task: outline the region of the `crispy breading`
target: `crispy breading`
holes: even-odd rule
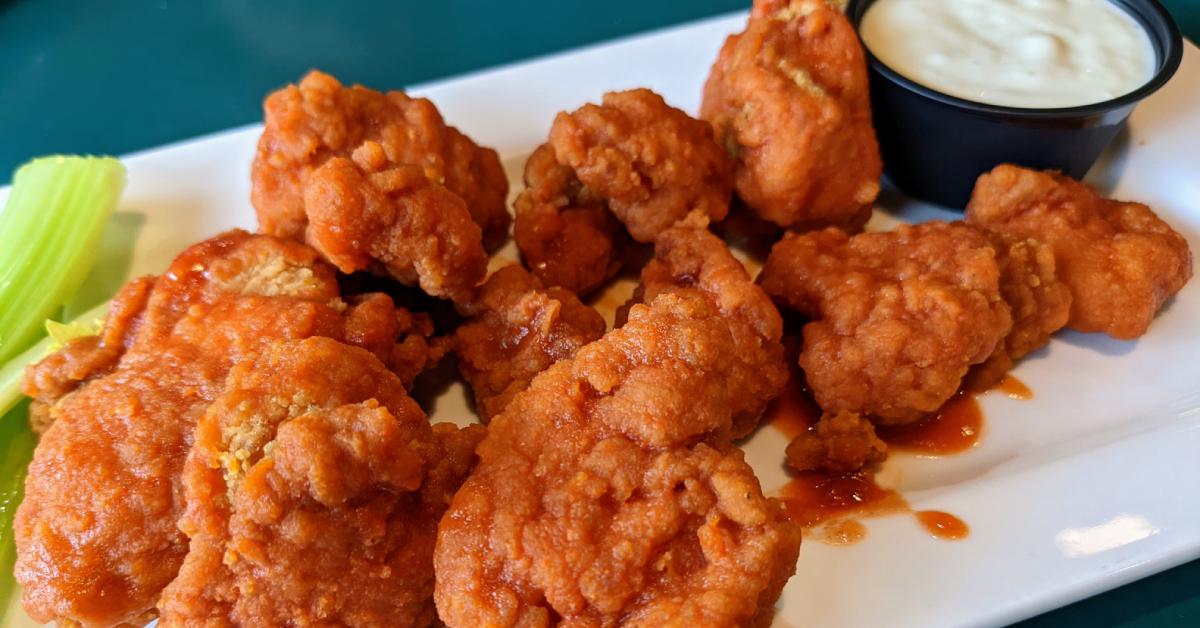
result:
[[[655,245],[655,256],[643,269],[636,299],[641,302],[651,302],[664,292],[700,290],[709,297],[727,319],[737,355],[752,357],[761,367],[744,380],[729,380],[728,385],[741,391],[740,405],[735,409],[732,438],[741,438],[754,430],[765,407],[782,389],[789,377],[781,343],[783,323],[778,310],[761,288],[753,283],[745,268],[732,254],[726,245],[706,228],[707,219],[701,214],[693,213],[687,219],[661,235]]]
[[[597,311],[585,305],[570,291],[557,287],[545,288],[538,278],[518,265],[510,265],[496,271],[480,288],[469,306],[464,308],[471,319],[456,330],[453,342],[461,373],[473,389],[477,407],[485,421],[502,412],[514,396],[526,388],[534,377],[559,360],[571,357],[581,347],[601,337],[605,333],[606,322]]]
[[[445,121],[430,100],[410,97],[400,90],[382,93],[360,86],[345,87],[330,75],[312,70],[296,85],[290,85],[269,95],[264,102],[265,129],[259,143],[252,170],[252,197],[262,231],[283,237],[301,239],[308,221],[303,200],[306,178],[331,157],[349,157],[363,142],[375,142],[384,148],[389,166],[413,166],[434,184],[443,185],[464,201],[490,250],[504,241],[510,219],[506,206],[508,182],[496,151],[481,147]]]
[[[665,103],[662,97],[647,88],[605,93],[600,105],[588,104],[571,113],[561,112],[554,121],[547,144],[532,155],[526,167],[527,188],[517,200],[515,238],[529,268],[548,285],[557,285],[581,294],[595,288],[618,269],[619,225],[636,241],[646,243],[695,210],[717,221],[727,216],[733,183],[733,162],[715,141],[710,126]],[[609,211],[620,223],[608,218]]]
[[[812,320],[803,329],[804,343],[799,362],[818,404],[826,413],[853,412],[868,415],[879,423],[908,423],[936,410],[956,392],[969,367],[988,358],[1013,326],[1009,307],[1000,296],[1000,271],[994,250],[983,234],[960,223],[931,222],[918,225],[902,225],[892,232],[851,235],[834,228],[802,234],[789,234],[774,247],[759,280],[769,294]]]
[[[1071,295],[1067,286],[1058,278],[1053,251],[1050,246],[1033,238],[1019,239],[992,232],[985,232],[996,250],[1000,273],[1000,295],[1010,307],[1013,320],[1012,329],[986,361],[972,367],[964,381],[964,387],[973,390],[984,390],[1001,381],[1018,359],[1048,344],[1051,335],[1066,325],[1071,307]]]
[[[749,406],[742,383],[757,380],[765,372],[785,369],[777,336],[759,338],[759,350],[747,351],[739,328],[759,329],[760,322],[740,319],[738,313],[755,311],[743,294],[758,291],[743,274],[740,284],[727,270],[708,271],[701,261],[695,287],[677,286],[659,291],[648,304],[632,306],[627,323],[544,371],[495,418],[478,450],[481,461],[455,497],[440,526],[435,561],[438,614],[449,626],[578,624],[583,625],[768,625],[773,615],[773,604],[795,567],[800,529],[788,520],[779,501],[764,498],[754,474],[730,441],[739,414]],[[660,252],[667,257],[682,256],[688,248],[679,241]],[[700,236],[695,226],[673,239],[669,230],[659,242]],[[770,398],[780,390],[761,390]]]
[[[175,525],[183,507],[180,474],[196,421],[220,390],[228,370],[274,339],[314,336],[346,337],[348,317],[373,328],[381,317],[399,318],[377,303],[368,311],[341,302],[334,271],[308,246],[233,230],[186,249],[158,279],[134,280],[117,298],[98,344],[113,354],[77,371],[73,362],[53,355],[30,369],[25,388],[53,420],[35,450],[26,485],[26,494],[13,523],[18,556],[14,573],[24,590],[23,605],[34,619],[101,627],[142,621],[151,615],[160,591],[174,577],[186,550],[186,541]],[[68,343],[62,353],[71,354],[97,342],[81,338]],[[392,360],[392,349],[376,338],[370,346]]]
[[[619,223],[600,198],[580,183],[571,169],[558,163],[550,144],[543,144],[532,153],[525,165],[524,178],[526,188],[515,200],[514,240],[525,264],[545,285],[560,287],[581,295],[593,291],[614,275],[621,267],[619,256],[625,238]]]
[[[785,455],[788,466],[797,471],[817,470],[838,473],[849,473],[881,462],[887,458],[887,446],[876,434],[873,424],[865,417],[855,413],[843,411],[836,414],[825,414],[807,431],[794,438],[786,448]]]
[[[160,626],[211,625],[273,626],[287,624],[428,626],[435,624],[432,557],[438,521],[471,465],[483,427],[460,430],[449,423],[432,426],[393,373],[366,351],[326,338],[274,342],[257,357],[234,366],[222,391],[197,425],[195,442],[185,464],[184,483],[187,505],[179,527],[190,537],[189,550],[179,574],[162,595]]]
[[[823,0],[757,0],[744,32],[729,36],[721,50],[704,87],[700,116],[714,125],[718,139],[737,160],[736,192],[759,216],[781,226],[802,230],[834,225],[856,231],[870,216],[872,205],[879,192],[882,163],[871,120],[866,59],[853,27],[841,11]]]
[[[1084,332],[1104,332],[1117,339],[1134,339],[1144,334],[1165,301],[1181,289],[1192,276],[1192,255],[1186,240],[1144,204],[1106,199],[1090,187],[1058,173],[1037,171],[1006,164],[999,166],[978,179],[967,209],[967,223],[1018,238],[1038,238],[1053,248],[1058,277],[1067,285],[1073,297],[1067,327]]]
[[[733,185],[733,163],[715,140],[710,126],[665,103],[661,96],[648,89],[604,93],[601,105],[587,104],[573,112],[558,114],[550,131],[549,141],[558,162],[571,168],[578,180],[595,194],[605,199],[608,207],[625,226],[633,239],[646,244],[694,210],[716,222],[727,215]]]
[[[469,298],[471,291],[486,275],[487,256],[481,245],[479,228],[471,219],[462,200],[442,186],[432,184],[413,166],[389,166],[383,147],[369,141],[354,151],[352,159],[332,157],[308,176],[303,199],[309,221],[304,238],[344,274],[366,269],[385,273],[408,285],[419,285],[427,294],[459,301]]]

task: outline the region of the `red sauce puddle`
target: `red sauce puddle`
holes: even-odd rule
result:
[[[861,519],[899,513],[909,513],[932,537],[943,540],[960,540],[969,536],[969,526],[955,515],[939,511],[913,511],[900,492],[879,486],[872,470],[846,474],[814,471],[798,472],[780,492],[790,518],[804,528],[806,537],[829,545],[848,545],[864,540],[867,531]],[[876,429],[877,433],[892,449],[931,455],[950,455],[966,451],[978,444],[985,418],[975,397],[972,393],[959,393],[934,414],[912,425]],[[818,422],[821,412],[811,395],[794,377],[784,393],[770,404],[766,413],[766,421],[790,441]],[[994,388],[1014,398],[1032,398],[1032,392],[1016,378],[1009,376]]]
[[[978,443],[983,427],[984,416],[974,394],[961,392],[950,399],[935,413],[913,424],[897,426],[878,427],[876,431],[879,437],[887,443],[890,449],[930,455],[950,455],[967,451]]]

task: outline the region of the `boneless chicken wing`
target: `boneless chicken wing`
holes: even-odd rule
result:
[[[777,334],[757,337],[758,351],[745,351],[739,340],[759,327],[732,314],[756,289],[746,277],[736,286],[724,273],[700,270],[691,288],[679,285],[631,308],[628,323],[545,370],[489,424],[489,434],[477,449],[481,459],[441,521],[435,559],[439,616],[450,626],[634,625],[768,625],[774,602],[795,567],[800,530],[787,520],[780,502],[764,498],[753,472],[729,441],[738,415],[750,405],[736,384],[784,368]],[[766,329],[778,330],[778,314],[771,310]],[[724,312],[718,304],[726,292],[733,294]],[[771,306],[760,290],[757,301]]]
[[[721,221],[728,212],[733,182],[733,163],[715,141],[710,125],[666,104],[660,96],[645,88],[605,94],[600,105],[590,104],[556,117],[547,144],[534,153],[526,167],[527,190],[517,199],[516,241],[529,268],[549,285],[558,285],[581,294],[595,288],[618,268],[619,227],[637,242],[647,243],[694,210]]]
[[[161,626],[208,625],[275,626],[283,624],[369,626],[429,626],[435,623],[432,558],[437,522],[474,459],[473,449],[482,435],[481,426],[461,431],[450,423],[432,426],[393,374],[370,353],[328,338],[276,342],[230,371],[223,390],[199,422],[183,475],[187,506],[179,526],[190,538],[189,551],[178,576],[163,593]]]
[[[516,264],[499,269],[482,285],[466,311],[471,319],[456,330],[453,341],[461,373],[473,389],[478,409],[485,420],[500,413],[514,396],[526,388],[534,377],[557,361],[573,356],[579,348],[601,337],[605,330],[605,321],[597,311],[583,304],[573,293],[558,287],[545,288],[535,276]]]
[[[758,420],[767,403],[776,396],[788,379],[781,342],[782,322],[778,311],[760,288],[752,282],[745,268],[719,238],[706,229],[707,220],[702,214],[694,213],[675,227],[664,232],[656,242],[654,258],[644,267],[636,297],[639,301],[650,302],[664,292],[701,290],[729,320],[729,327],[737,355],[749,356],[762,367],[755,373],[736,371],[735,375],[749,375],[744,379],[730,379],[727,385],[742,392],[739,404],[734,410],[732,437],[736,439],[748,435],[758,424]]]
[[[1069,288],[1072,298],[1067,326],[1083,332],[1103,332],[1120,339],[1132,339],[1143,335],[1166,300],[1180,290],[1192,276],[1192,255],[1187,241],[1144,204],[1105,199],[1090,187],[1061,174],[1031,170],[1011,165],[1001,165],[979,178],[967,209],[967,223],[1018,238],[1039,238],[1052,248],[1059,278]]]
[[[1052,247],[1038,240],[1031,238],[1019,239],[992,232],[986,232],[996,251],[1000,272],[1000,289],[1002,297],[1009,306],[1013,320],[1012,329],[986,361],[972,367],[964,382],[967,388],[974,390],[984,390],[1001,381],[1018,359],[1048,344],[1051,335],[1066,325],[1072,300],[1070,290],[1058,277]]]
[[[803,230],[833,225],[854,231],[867,221],[879,189],[882,164],[871,120],[865,56],[852,25],[840,10],[826,0],[757,0],[744,32],[729,36],[721,50],[704,87],[701,117],[713,124],[719,141],[737,158],[736,192],[760,217],[784,227]]]
[[[505,204],[508,186],[497,152],[480,146],[446,122],[430,101],[397,91],[383,93],[360,86],[345,87],[330,75],[313,70],[297,85],[290,85],[269,95],[264,103],[265,130],[259,142],[252,170],[252,199],[263,231],[291,239],[302,239],[307,221],[303,198],[307,177],[332,157],[349,157],[363,142],[373,142],[384,148],[389,166],[413,166],[431,182],[445,187],[464,201],[490,249],[504,240],[510,219]]]
[[[983,233],[959,223],[932,222],[914,226],[904,224],[892,232],[851,235],[834,228],[803,234],[789,234],[773,248],[759,280],[768,293],[811,319],[803,328],[804,344],[798,360],[816,400],[825,413],[853,412],[868,415],[880,423],[907,423],[937,409],[957,391],[969,367],[987,359],[1013,326],[1009,307],[1000,296],[1000,271],[994,250]]]
[[[369,327],[399,334],[405,317],[385,302],[346,304],[340,300],[334,272],[310,247],[233,230],[183,251],[161,277],[136,280],[124,288],[113,303],[106,328],[98,338],[73,340],[58,354],[31,368],[24,386],[46,428],[30,462],[25,497],[13,522],[17,553],[15,576],[24,589],[23,605],[39,621],[102,627],[143,621],[151,616],[160,591],[173,579],[186,551],[186,540],[175,526],[183,507],[180,474],[196,421],[219,392],[229,368],[254,355],[271,339],[315,336],[369,338],[351,330]],[[423,361],[419,346],[373,333],[365,344],[385,362],[403,361],[406,373],[415,369],[412,360]]]
[[[309,220],[305,239],[344,274],[362,270],[377,270],[409,285],[418,285],[430,295],[464,301],[486,272],[487,256],[479,243],[480,231],[471,220],[461,199],[443,187],[431,183],[411,166],[389,167],[382,145],[369,142],[359,147],[350,159],[335,156],[308,176],[304,197]]]

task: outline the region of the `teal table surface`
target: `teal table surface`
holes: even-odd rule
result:
[[[270,90],[295,79],[312,66],[327,70],[346,81],[395,88],[744,8],[748,3],[735,0],[642,0],[568,1],[402,0],[349,2],[256,0],[144,0],[0,0],[0,174],[0,182],[7,182],[13,167],[33,156],[55,152],[120,154],[260,120],[260,100]],[[1069,626],[1200,626],[1200,560],[1021,623],[1026,628]],[[1166,0],[1186,36],[1200,41],[1200,0]]]

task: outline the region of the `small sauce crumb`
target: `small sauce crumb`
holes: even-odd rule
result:
[[[940,511],[921,511],[915,513],[916,519],[933,537],[942,540],[962,540],[969,535],[969,526],[956,516]]]

